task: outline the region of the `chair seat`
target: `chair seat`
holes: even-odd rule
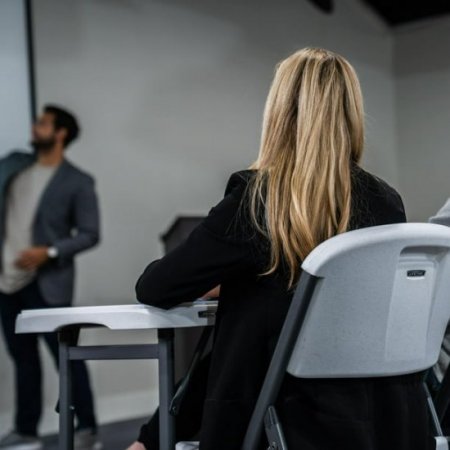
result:
[[[176,444],[175,450],[198,450],[199,448],[199,442],[197,441],[190,442],[186,441],[181,441]],[[449,448],[447,447],[442,447],[442,450],[446,450]],[[441,450],[440,446],[437,450]]]

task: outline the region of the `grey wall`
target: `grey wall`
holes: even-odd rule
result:
[[[394,81],[392,75],[393,37],[380,20],[354,0],[339,0],[334,16],[324,15],[304,0],[258,1],[231,0],[226,2],[167,0],[40,0],[35,2],[36,53],[39,102],[59,102],[77,112],[83,125],[83,135],[67,156],[97,177],[103,220],[103,242],[98,249],[79,258],[76,304],[107,304],[132,302],[134,282],[146,263],[160,255],[159,235],[177,214],[205,214],[221,197],[230,172],[247,167],[257,156],[262,111],[275,64],[294,50],[308,45],[325,47],[342,53],[354,64],[360,76],[366,101],[368,142],[365,163],[368,168],[397,186],[397,172]],[[101,421],[149,413],[155,404],[156,373],[154,364],[112,362],[91,364]],[[46,408],[43,429],[55,428],[55,417],[51,410],[55,400],[56,374],[45,356]],[[12,403],[12,369],[8,365],[0,386],[0,427],[6,423]],[[120,341],[152,339],[152,333],[125,333],[116,338]],[[85,341],[110,340],[111,334],[90,331]],[[5,362],[4,347],[0,341],[0,359]]]
[[[7,150],[13,147],[20,147],[26,145],[29,140],[29,130],[31,122],[31,108],[27,45],[27,41],[24,0],[1,0],[0,5],[0,156],[4,155]]]
[[[408,214],[410,220],[423,221],[436,212],[450,195],[450,179],[449,175],[450,155],[450,18],[441,19],[402,28],[395,32],[395,74],[397,97],[398,136],[399,144],[398,149],[400,184]]]

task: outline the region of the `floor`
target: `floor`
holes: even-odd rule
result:
[[[135,419],[127,421],[108,424],[100,427],[99,432],[103,445],[103,450],[125,450],[136,438],[139,432],[140,427],[144,423],[146,419]],[[44,437],[44,450],[58,450],[57,439],[56,435]]]

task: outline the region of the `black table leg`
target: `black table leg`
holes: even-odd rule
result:
[[[158,348],[159,370],[159,391],[160,413],[160,450],[174,450],[175,446],[175,418],[169,413],[169,406],[172,400],[174,392],[174,356],[173,347],[174,331],[171,329],[162,329],[158,331]]]
[[[59,391],[59,442],[58,446],[59,450],[73,450],[74,416],[74,409],[72,403],[72,385],[71,362],[69,358],[69,347],[77,343],[79,332],[79,328],[75,329],[63,329],[58,333],[59,345],[59,374],[60,380]]]

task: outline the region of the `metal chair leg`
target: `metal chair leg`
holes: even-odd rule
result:
[[[288,450],[287,446],[280,422],[274,406],[269,406],[264,421],[266,434],[269,444],[268,450]]]
[[[443,433],[439,419],[429,390],[428,387],[424,381],[423,385],[425,392],[427,400],[428,407],[429,409],[433,427],[434,427],[436,437],[437,436],[443,436]]]

